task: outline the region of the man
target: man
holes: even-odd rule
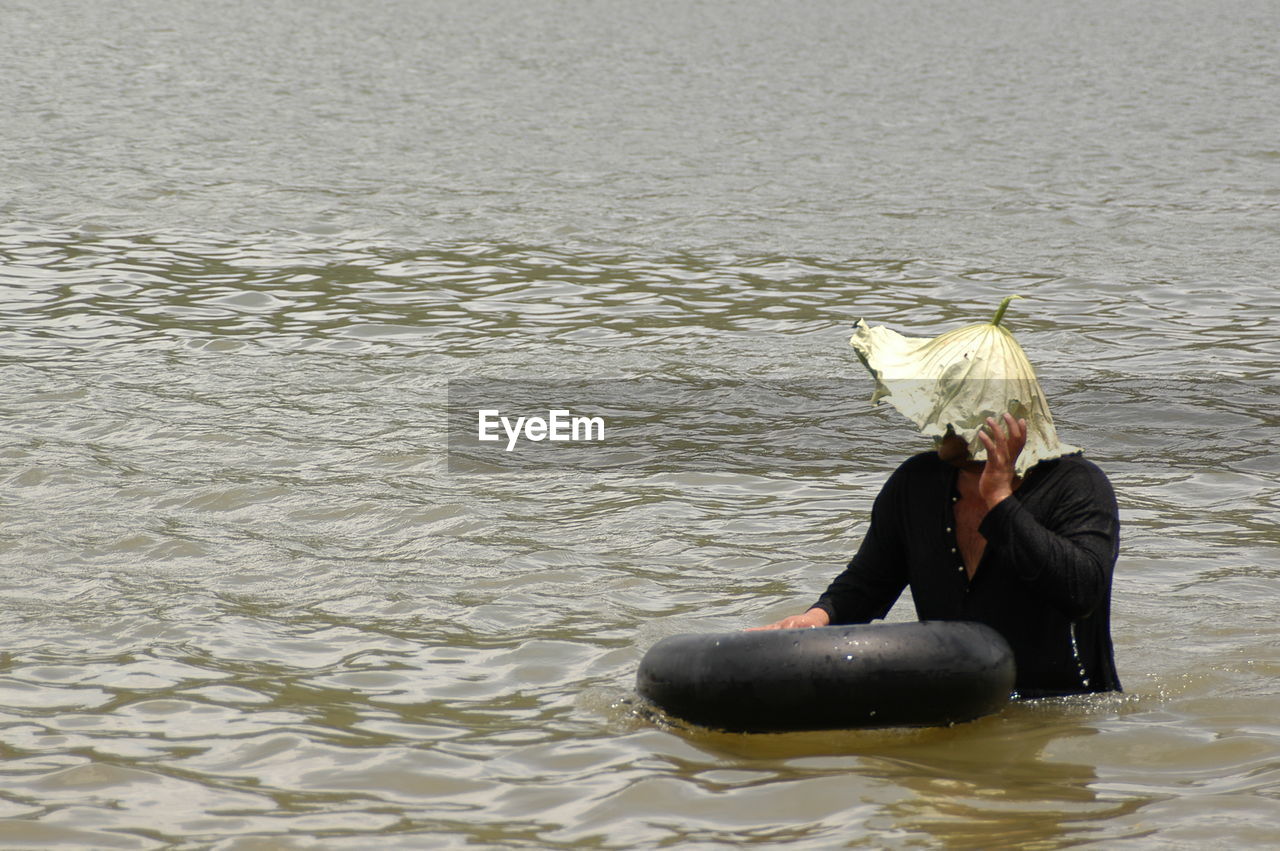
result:
[[[1073,448],[1060,445],[1034,375],[1011,334],[999,326],[1007,299],[990,325],[972,326],[929,341],[916,341],[861,323],[852,343],[878,382],[877,398],[887,397],[936,438],[936,451],[912,456],[893,473],[874,502],[869,529],[855,557],[809,610],[761,628],[772,629],[863,623],[885,616],[905,587],[910,586],[919,620],[975,620],[998,630],[1012,646],[1017,672],[1015,691],[1024,698],[1120,690],[1109,629],[1110,592],[1118,548],[1118,511],[1112,487],[1102,472]],[[1003,394],[1004,415],[976,418],[965,411],[985,408]],[[1033,424],[1008,412],[1009,407],[1033,415]]]

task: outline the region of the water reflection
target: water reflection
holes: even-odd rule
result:
[[[877,803],[883,824],[937,841],[941,847],[963,849],[1010,847],[1059,848],[1088,841],[1091,824],[1134,813],[1148,801],[1140,796],[1116,796],[1098,792],[1098,776],[1094,766],[1055,757],[1054,750],[1099,733],[1093,718],[1106,716],[1118,700],[1075,698],[1012,704],[998,715],[947,728],[835,731],[780,734],[731,734],[662,722],[689,743],[710,754],[731,754],[742,769],[734,782],[752,785],[785,785],[817,775],[834,779],[849,772],[865,780],[859,794],[869,803]],[[694,768],[700,785],[718,773]],[[893,794],[868,777],[899,791]]]
[[[1041,717],[1025,726],[1012,721],[964,740],[963,745],[890,757],[880,776],[909,788],[915,795],[889,807],[904,824],[936,838],[947,848],[1034,847],[1062,847],[1080,842],[1080,824],[1112,818],[1135,810],[1137,801],[1101,801],[1093,787],[1098,777],[1092,766],[1048,758],[1045,750],[1060,740],[1097,734],[1090,726],[1046,723]]]

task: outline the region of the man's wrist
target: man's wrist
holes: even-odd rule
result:
[[[1005,500],[1012,496],[1013,492],[1011,488],[1002,488],[997,491],[989,495],[984,496],[984,500],[987,510],[990,511]]]
[[[818,625],[825,626],[830,624],[830,613],[822,607],[814,606],[804,613],[804,617],[820,621]]]

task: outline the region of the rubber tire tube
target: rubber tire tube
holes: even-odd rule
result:
[[[669,636],[653,645],[642,659],[637,673],[636,692],[671,716],[699,725],[736,732],[771,732],[878,727],[950,725],[999,711],[1009,700],[1016,677],[1012,651],[1000,634],[986,625],[963,621],[927,621],[920,622]]]

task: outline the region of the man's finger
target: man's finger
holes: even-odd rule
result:
[[[1019,441],[1024,440],[1026,436],[1026,419],[1015,419],[1012,414],[1005,412],[1004,417],[1010,438]]]
[[[989,435],[984,431],[980,430],[977,435],[982,442],[987,452],[989,460],[996,461],[999,457],[1001,453],[1001,449]]]
[[[990,437],[998,445],[1002,446],[1006,440],[1007,436],[994,418],[988,417],[986,421],[986,426]]]

